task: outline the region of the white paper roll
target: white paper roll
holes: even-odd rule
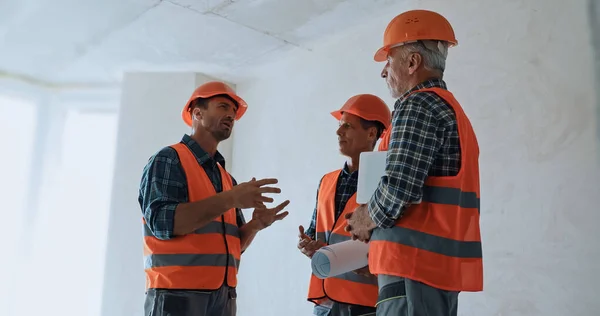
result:
[[[368,265],[368,256],[369,245],[360,241],[349,240],[344,242],[339,243],[323,247],[314,253],[311,262],[312,271],[315,276],[321,279],[335,276],[355,270],[364,267]]]
[[[381,177],[385,175],[387,152],[385,151],[380,152],[376,151],[374,152],[363,152],[360,154],[356,201],[360,204],[364,204],[368,203],[379,184]]]

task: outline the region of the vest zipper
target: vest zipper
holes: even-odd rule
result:
[[[226,262],[224,278],[224,284],[229,285],[228,282],[228,271],[230,258],[229,253],[229,249],[226,237],[226,226],[224,214],[221,215],[221,216],[223,235],[226,251]]]

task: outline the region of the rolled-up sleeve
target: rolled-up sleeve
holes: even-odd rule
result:
[[[242,227],[243,226],[247,223],[243,212],[240,208],[236,208],[236,220],[238,227]],[[232,181],[232,185],[235,186],[238,184],[234,177],[232,175],[231,177]]]
[[[156,238],[163,240],[167,240],[173,238],[175,211],[179,203],[184,203],[188,201],[185,175],[180,164],[176,151],[169,147],[163,149],[149,159],[148,163],[143,170],[143,174],[140,185],[138,201],[149,229]]]
[[[433,163],[437,152],[442,145],[442,141],[437,134],[438,123],[428,104],[420,101],[424,100],[416,93],[404,100],[394,113],[392,123],[389,147],[387,153],[387,163],[385,173],[371,199],[368,204],[370,216],[379,228],[391,228],[403,214],[406,207],[414,203],[419,203],[421,200],[424,182]]]

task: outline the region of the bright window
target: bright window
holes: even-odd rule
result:
[[[0,260],[0,304],[3,308],[2,314],[9,312],[15,308],[14,301],[14,288],[17,283],[16,272],[20,261],[19,246],[22,235],[22,230],[25,211],[29,204],[27,195],[30,177],[31,162],[34,145],[34,135],[36,127],[37,109],[34,104],[22,99],[0,96],[0,144],[2,148],[0,156],[0,166],[2,166],[2,181],[0,181],[0,190],[2,198],[2,205],[0,212],[2,223],[2,260]]]
[[[32,256],[28,262],[28,272],[19,292],[19,310],[17,315],[45,315],[50,312],[66,316],[96,316],[100,314],[102,293],[113,168],[116,146],[117,112],[98,112],[91,110],[68,108],[65,113],[63,125],[62,137],[50,145],[51,149],[60,151],[56,164],[47,168],[41,194],[34,232]],[[32,294],[32,290],[43,292]]]

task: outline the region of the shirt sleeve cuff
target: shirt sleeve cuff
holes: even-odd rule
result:
[[[374,223],[380,228],[389,228],[394,226],[395,220],[388,217],[383,206],[379,202],[375,195],[374,195],[372,199],[369,201],[368,206],[369,214]]]
[[[174,203],[163,206],[159,216],[155,222],[154,232],[155,237],[161,240],[167,240],[171,239],[175,237],[174,232],[174,226],[175,210],[179,204]]]

